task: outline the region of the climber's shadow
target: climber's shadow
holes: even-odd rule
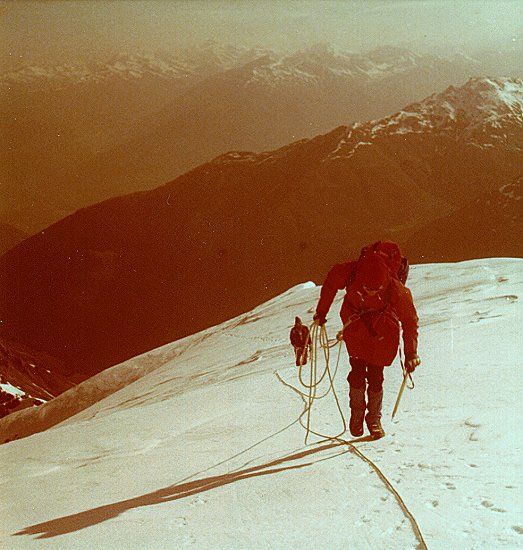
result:
[[[336,447],[344,446],[344,442],[330,442],[330,443],[292,454],[264,464],[229,473],[176,484],[141,496],[102,506],[27,527],[13,535],[39,535],[35,538],[42,539],[49,538],[73,532],[111,519],[130,509],[147,506],[184,498],[206,491],[235,482],[253,477],[280,473],[286,470],[299,469],[317,462],[330,459],[345,453],[350,452],[350,448],[312,461],[280,467],[276,466],[329,450]]]

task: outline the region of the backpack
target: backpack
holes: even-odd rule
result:
[[[352,281],[357,271],[358,265],[362,260],[372,254],[378,254],[386,263],[392,276],[405,285],[408,276],[409,268],[408,259],[402,255],[399,246],[395,243],[391,241],[378,241],[361,249],[360,255],[355,268],[352,273],[349,279],[349,285]]]
[[[346,297],[350,322],[345,324],[346,332],[344,333],[348,351],[351,357],[358,357],[372,365],[390,365],[396,355],[399,343],[400,331],[400,324],[395,312],[390,307],[393,288],[390,282],[397,277],[396,266],[402,267],[402,258],[400,254],[394,257],[395,264],[387,261],[387,257],[372,250],[376,243],[364,248],[360,257],[353,271],[352,280]],[[378,294],[370,294],[368,289],[374,289]]]

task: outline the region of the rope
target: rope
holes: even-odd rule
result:
[[[419,543],[417,547],[420,550],[427,550],[427,546],[424,539],[418,524],[412,513],[410,512],[402,498],[394,487],[376,464],[362,453],[355,445],[348,441],[341,438],[340,435],[334,436],[326,436],[314,430],[309,427],[308,432],[323,438],[323,440],[318,441],[317,444],[323,443],[325,441],[335,441],[342,445],[346,445],[350,451],[370,466],[391,493],[393,494],[401,509],[410,522],[414,533]],[[275,374],[282,384],[289,388],[301,397],[305,405],[304,409],[297,420],[304,429],[308,427],[303,425],[302,418],[308,412],[310,405],[305,398],[308,396],[290,384],[283,380],[276,370]],[[332,378],[329,377],[329,381],[332,382]],[[342,411],[340,416],[344,417]]]
[[[407,507],[401,496],[376,464],[362,453],[358,448],[349,442],[345,442],[350,446],[352,452],[355,454],[370,466],[393,495],[396,499],[401,509],[410,522],[415,535],[419,543],[417,548],[421,550],[427,550],[427,545],[424,539],[417,521]]]
[[[315,431],[311,427],[311,412],[314,401],[325,397],[332,391],[335,401],[338,410],[342,421],[343,431],[336,435],[334,439],[346,433],[347,425],[339,400],[335,390],[334,383],[335,376],[337,372],[341,355],[341,340],[338,339],[331,344],[329,341],[327,331],[325,325],[319,326],[317,322],[313,322],[309,330],[309,335],[305,344],[306,348],[310,343],[311,351],[311,356],[309,378],[309,384],[304,380],[303,373],[304,364],[300,364],[298,375],[300,382],[305,388],[309,390],[307,394],[293,387],[293,390],[303,398],[306,398],[306,406],[299,418],[300,423],[306,431],[305,440],[306,445],[311,433],[328,441],[333,436],[328,436]],[[331,371],[329,366],[330,360],[330,349],[337,345],[339,345],[338,354],[334,374]],[[321,375],[318,378],[318,344],[323,350],[325,362],[325,367]],[[327,375],[329,384],[325,392],[320,395],[317,394],[318,388]],[[306,415],[306,424],[304,425],[302,421],[304,415]]]
[[[305,444],[307,444],[309,434],[313,434],[323,439],[316,443],[327,441],[335,441],[348,446],[349,450],[370,466],[387,488],[394,496],[400,508],[409,521],[418,543],[417,549],[427,550],[427,545],[424,539],[417,521],[407,507],[401,496],[378,466],[358,449],[354,444],[341,438],[347,430],[347,425],[334,385],[334,379],[338,369],[344,332],[348,325],[355,319],[351,318],[337,335],[336,341],[332,344],[329,343],[326,329],[324,325],[320,326],[314,321],[309,330],[311,349],[310,384],[303,384],[302,372],[303,365],[300,365],[299,374],[300,381],[309,391],[308,395],[283,380],[279,374],[275,372],[280,382],[291,389],[301,397],[305,404],[304,410],[297,419],[301,426],[306,429]],[[315,400],[325,397],[332,390],[343,425],[343,431],[335,436],[328,436],[311,429],[310,420],[312,406]],[[318,380],[317,375],[317,351],[318,341],[324,352],[325,362],[325,369]],[[330,348],[339,345],[338,355],[334,375],[329,369]],[[319,397],[316,394],[317,387],[324,378],[327,374],[329,381],[329,386],[324,394]],[[409,375],[413,387],[415,387],[410,373],[406,373],[402,351],[400,346],[400,360],[403,372]],[[302,420],[305,413],[307,417],[307,424],[303,424]],[[306,347],[309,343],[309,337],[306,342]]]

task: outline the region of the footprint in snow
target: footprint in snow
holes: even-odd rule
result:
[[[188,524],[188,522],[186,518],[182,516],[175,518],[175,519],[168,528],[172,529],[174,525],[175,526],[177,527],[180,526],[187,526]]]
[[[465,426],[476,429],[480,427],[481,425],[477,423],[472,422],[470,419],[466,419],[468,420],[465,420],[464,425]]]
[[[494,507],[494,505],[491,501],[487,500],[483,500],[481,503],[482,506],[492,511],[500,513],[505,513],[506,511],[505,509]]]
[[[200,496],[195,497],[190,503],[190,507],[193,507],[204,504],[208,501],[208,498]]]
[[[439,506],[439,501],[437,500],[433,500],[429,502],[426,502],[426,507],[429,508],[435,508]]]

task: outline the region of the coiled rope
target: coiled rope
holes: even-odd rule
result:
[[[304,365],[300,365],[298,374],[300,382],[309,392],[305,393],[283,380],[279,374],[275,372],[280,382],[291,389],[301,397],[305,404],[304,409],[297,420],[306,431],[305,444],[307,444],[309,435],[312,434],[322,438],[318,443],[325,441],[335,441],[348,446],[349,450],[370,466],[376,474],[395,498],[400,508],[409,521],[418,543],[417,548],[421,550],[427,550],[427,545],[415,518],[406,505],[401,496],[376,464],[362,453],[357,447],[350,442],[342,438],[348,428],[334,385],[334,380],[339,364],[343,339],[343,332],[353,319],[350,319],[338,334],[335,342],[330,344],[325,325],[319,326],[315,320],[311,326],[305,347],[310,343],[311,349],[311,359],[309,383],[305,382],[302,373]],[[314,401],[323,398],[330,393],[331,388],[343,426],[343,431],[333,436],[323,434],[311,428],[311,411]],[[325,368],[319,379],[317,375],[318,345],[323,349],[325,361]],[[339,344],[338,354],[334,373],[331,373],[329,365],[330,357],[330,349]],[[317,395],[317,387],[324,379],[326,375],[328,377],[329,385],[326,391],[321,395]],[[400,351],[402,369],[406,380],[407,375],[402,355]],[[303,418],[306,414],[306,424],[303,423]]]
[[[299,367],[298,375],[301,385],[308,390],[307,394],[293,387],[293,390],[306,400],[306,406],[299,418],[299,422],[306,431],[305,440],[306,445],[308,441],[309,435],[312,434],[327,440],[339,438],[347,431],[347,424],[334,385],[334,381],[339,365],[341,354],[342,340],[338,337],[335,342],[330,343],[325,325],[319,325],[315,320],[309,330],[309,335],[305,344],[305,350],[310,342],[311,353],[309,375],[309,383],[306,382],[303,376],[304,367],[303,362]],[[327,396],[332,391],[341,420],[343,428],[341,432],[333,436],[322,434],[316,431],[311,428],[311,413],[314,401],[321,399]],[[334,374],[330,369],[330,349],[338,345],[339,346]],[[318,375],[318,345],[323,351],[325,362],[325,368],[319,377]],[[329,383],[323,394],[318,395],[318,387],[322,383],[327,375]],[[303,418],[306,414],[306,424],[303,423]]]
[[[302,354],[302,360],[309,343],[311,348],[310,375],[310,380],[308,384],[304,381],[303,374],[304,362],[300,361],[298,374],[301,385],[308,389],[308,395],[287,384],[303,398],[306,398],[306,406],[299,418],[299,422],[306,431],[305,444],[307,444],[309,435],[313,434],[326,440],[338,440],[347,431],[347,423],[334,386],[334,380],[338,370],[342,347],[344,330],[353,322],[360,318],[359,313],[350,316],[338,333],[334,342],[330,343],[325,325],[314,321],[309,328],[309,333]],[[343,428],[341,432],[333,436],[323,434],[311,429],[311,412],[314,401],[322,399],[332,391]],[[323,373],[318,377],[318,345],[323,350],[325,365]],[[335,368],[333,374],[330,369],[330,349],[339,345]],[[321,395],[317,396],[317,389],[326,376],[330,381],[326,391]],[[305,414],[307,416],[306,425],[303,424],[302,419]]]

